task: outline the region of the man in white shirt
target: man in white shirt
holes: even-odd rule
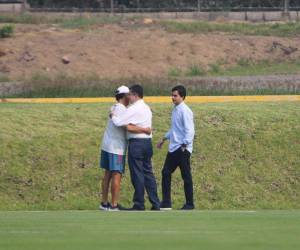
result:
[[[120,127],[115,126],[111,119],[109,119],[103,138],[101,149],[101,154],[100,167],[106,170],[102,181],[102,200],[99,208],[103,210],[116,211],[122,209],[118,202],[119,200],[120,186],[122,174],[124,173],[126,155],[127,143],[126,132],[126,128]],[[129,96],[129,88],[125,86],[122,86],[117,89],[115,93],[115,97],[118,102],[111,107],[111,112],[117,117],[121,115],[126,112],[129,101],[128,94]],[[150,134],[151,132],[150,126],[147,128],[142,128],[135,126],[130,125],[127,129],[133,133],[146,133]],[[111,182],[111,194],[112,198],[111,203],[108,202],[108,198],[109,186]]]
[[[174,108],[172,114],[171,128],[170,129],[158,145],[159,150],[165,141],[166,140],[170,140],[169,148],[162,172],[162,193],[163,199],[161,205],[161,210],[172,210],[171,197],[171,175],[177,168],[179,166],[184,183],[184,187],[186,202],[182,208],[182,210],[190,210],[194,209],[193,190],[193,184],[190,165],[190,158],[193,148],[193,141],[195,132],[194,128],[193,113],[189,107],[184,102],[186,95],[186,90],[183,86],[179,85],[172,89],[172,100],[174,104]]]
[[[135,190],[133,200],[134,206],[129,210],[136,210],[140,211],[145,210],[144,201],[144,191],[146,190],[150,201],[152,205],[152,210],[160,210],[160,202],[157,193],[157,184],[153,173],[151,159],[153,154],[152,141],[152,134],[140,133],[133,133],[129,131],[127,137],[129,142],[128,147],[128,160],[132,183]],[[139,85],[135,85],[130,88],[129,98],[131,104],[123,114],[118,116],[113,114],[112,119],[113,123],[117,126],[127,126],[128,130],[133,125],[143,128],[152,128],[152,113],[150,108],[143,100],[143,88]]]

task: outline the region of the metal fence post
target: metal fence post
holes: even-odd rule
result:
[[[140,12],[140,0],[137,0],[137,12]]]
[[[289,9],[290,5],[290,0],[284,0],[284,10],[283,15],[285,19],[290,19],[290,13]]]
[[[110,9],[112,16],[114,13],[114,0],[111,0],[110,3]]]
[[[284,0],[284,10],[285,14],[289,14],[289,10],[290,0]]]

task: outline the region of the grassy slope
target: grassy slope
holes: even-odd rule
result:
[[[254,77],[252,83],[242,79],[236,79],[229,83],[213,78],[193,78],[200,76],[250,76],[271,74],[295,73],[300,71],[300,62],[296,63],[284,63],[276,65],[267,65],[263,63],[247,65],[248,66],[234,66],[233,68],[223,69],[216,71],[204,71],[200,65],[192,65],[193,75],[185,75],[188,71],[182,70],[176,67],[169,70],[167,78],[131,78],[112,80],[114,79],[102,79],[98,77],[91,77],[87,75],[81,77],[54,75],[52,76],[40,74],[35,75],[30,79],[26,79],[18,88],[23,91],[9,94],[5,93],[0,94],[0,98],[48,98],[71,97],[109,97],[115,90],[120,82],[126,85],[130,86],[134,83],[142,84],[149,95],[156,96],[160,96],[169,95],[171,88],[179,82],[187,87],[190,95],[197,96],[252,95],[284,95],[288,94],[295,95],[300,95],[300,88],[299,83],[292,85],[290,81],[288,84],[285,76],[278,76],[277,80],[265,84],[264,80],[261,82]],[[0,82],[9,79],[4,76],[0,76]],[[221,68],[216,63],[216,67]]]
[[[21,249],[25,250],[52,249],[63,250],[90,249],[128,249],[132,250],[139,249],[163,249],[168,250],[191,249],[202,249],[247,250],[251,249],[262,250],[294,250],[299,249],[300,217],[299,211],[276,211],[249,213],[219,211],[215,212],[188,212],[182,213],[178,212],[126,213],[104,213],[93,211],[79,212],[74,211],[66,212],[0,212],[0,249],[10,250]]]
[[[284,23],[261,23],[257,24],[245,23],[220,23],[197,21],[186,22],[170,21],[161,21],[160,23],[166,30],[170,32],[191,33],[202,33],[217,32],[221,32],[240,35],[248,35],[271,36],[284,36],[282,37],[290,36],[294,36],[300,33],[300,27],[299,23],[290,22]]]
[[[195,151],[192,158],[196,203],[197,207],[203,209],[237,208],[242,209],[267,208],[299,208],[300,190],[300,107],[299,103],[289,103],[238,103],[190,105],[195,114],[196,130]],[[35,104],[31,105],[9,104],[0,104],[0,209],[92,209],[97,208],[101,173],[98,169],[98,149],[101,137],[106,124],[109,104],[73,104],[49,105]],[[171,105],[152,105],[154,116],[154,142],[155,144],[168,128]],[[183,202],[183,186],[178,170],[173,179],[174,207],[180,207]],[[127,170],[122,189],[122,203],[129,206],[132,196],[132,188]],[[160,174],[167,147],[161,152],[155,151],[154,162],[155,173],[160,184]]]
[[[188,68],[183,70],[177,67],[170,68],[168,75],[170,77],[182,77],[186,76],[190,77],[197,76],[210,76],[214,77],[219,76],[249,76],[272,75],[279,75],[298,74],[300,71],[300,61],[280,62],[271,62],[267,61],[255,62],[251,62],[251,61],[243,63],[244,60],[241,60],[237,65],[230,67],[226,68],[222,68],[222,64],[218,63],[209,65],[209,70],[205,70],[199,65],[192,65]]]
[[[260,23],[256,24],[250,23],[222,23],[199,21],[182,22],[178,21],[169,20],[167,21],[158,21],[157,23],[167,30],[169,32],[200,33],[221,32],[242,35],[276,36],[294,36],[300,34],[300,24],[297,22],[275,23]],[[128,21],[140,22],[139,25],[143,25],[140,21],[144,18],[138,15],[133,17],[107,16],[92,16],[87,13],[86,15],[70,17],[62,16],[57,16],[33,14],[12,15],[2,14],[0,17],[0,23],[11,23],[16,24],[20,23],[25,24],[56,24],[63,28],[74,29],[83,29],[88,30],[92,29],[97,25],[121,23],[123,21]]]

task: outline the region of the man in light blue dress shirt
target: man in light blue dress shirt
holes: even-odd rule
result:
[[[158,145],[160,149],[166,140],[170,140],[168,152],[162,172],[162,195],[161,210],[172,210],[171,195],[171,175],[177,168],[179,166],[184,183],[184,187],[186,202],[182,208],[182,210],[190,210],[194,209],[193,190],[193,184],[190,163],[190,158],[193,148],[193,141],[195,132],[194,127],[193,113],[189,107],[184,102],[186,95],[186,90],[183,86],[179,85],[172,89],[172,100],[175,105],[172,114],[171,127],[164,137]]]

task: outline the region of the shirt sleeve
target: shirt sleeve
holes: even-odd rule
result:
[[[125,106],[116,104],[117,105],[114,105],[111,111],[112,111],[112,113],[116,116],[120,116],[127,110]]]
[[[194,138],[195,133],[194,126],[193,113],[190,111],[185,111],[183,112],[183,116],[184,134],[184,138],[183,142],[186,146],[187,145],[191,144]]]
[[[165,134],[164,138],[165,138],[169,140],[170,140],[171,129]]]
[[[119,127],[121,126],[125,126],[131,123],[133,123],[133,119],[135,115],[135,113],[133,109],[129,108],[128,109],[123,111],[124,112],[115,112],[112,116],[112,122],[113,122],[115,126]]]

